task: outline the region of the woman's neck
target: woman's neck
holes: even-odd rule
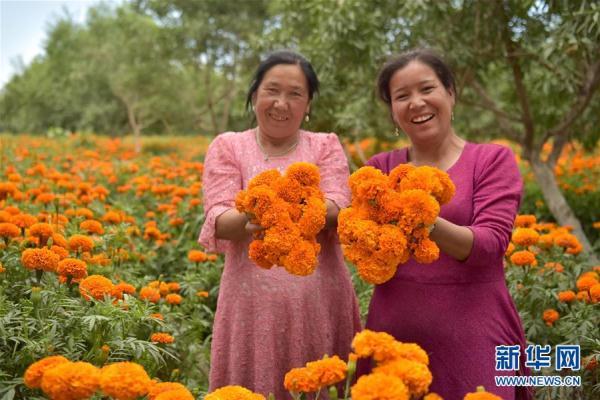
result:
[[[459,158],[465,145],[465,140],[459,137],[453,132],[451,133],[438,142],[420,143],[412,143],[408,150],[408,161],[415,166],[427,165],[436,167],[445,171],[453,165]]]
[[[277,138],[272,137],[262,132],[260,128],[256,127],[256,137],[257,143],[265,158],[281,156],[285,155],[293,151],[297,147],[299,140],[299,130],[295,134],[289,137]]]

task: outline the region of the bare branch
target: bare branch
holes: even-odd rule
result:
[[[549,166],[553,169],[557,161],[561,154],[564,147],[568,141],[568,135],[561,135],[556,137],[553,143],[552,150],[546,162]]]
[[[586,73],[586,80],[584,84],[581,88],[578,95],[570,109],[563,118],[557,125],[546,132],[542,144],[552,136],[562,136],[567,134],[569,126],[573,124],[577,118],[581,115],[590,102],[595,91],[597,90],[600,83],[600,59],[598,59],[591,65],[590,65]]]

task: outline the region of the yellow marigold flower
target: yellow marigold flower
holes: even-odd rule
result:
[[[429,369],[426,365],[410,360],[400,358],[392,361],[381,364],[372,371],[375,373],[379,373],[399,377],[407,387],[411,395],[418,398],[426,394],[433,379],[432,375]]]
[[[28,249],[24,250],[21,256],[21,261],[24,267],[32,270],[34,269],[46,271],[55,271],[58,265],[60,257],[49,249],[45,248],[40,249]]]
[[[502,398],[498,396],[491,393],[485,391],[485,389],[481,386],[479,386],[476,392],[472,393],[467,393],[465,396],[463,400],[502,400]]]
[[[329,386],[339,382],[345,379],[347,371],[347,364],[337,356],[334,356],[330,358],[326,356],[322,359],[317,361],[307,363],[306,367],[313,375],[320,386]]]
[[[160,382],[152,385],[147,395],[149,400],[156,400],[157,396],[164,393],[174,391],[183,391],[190,393],[185,386],[179,383],[173,382]],[[182,400],[186,397],[181,397]]]
[[[197,250],[190,250],[188,254],[188,259],[193,262],[198,263],[203,262],[207,260],[207,255],[203,251]]]
[[[78,259],[70,258],[66,258],[60,261],[59,260],[56,272],[60,275],[77,279],[83,278],[87,276],[87,265],[85,262]]]
[[[29,227],[29,235],[37,238],[40,240],[40,244],[45,245],[48,239],[53,235],[54,231],[51,225],[44,223],[35,223]]]
[[[82,221],[79,226],[80,228],[81,229],[89,233],[101,235],[105,232],[103,227],[101,223],[98,221],[91,219],[87,219],[89,220]]]
[[[392,335],[384,332],[376,332],[366,329],[355,335],[352,342],[352,348],[357,356],[362,358],[367,357],[373,357],[374,360],[378,362],[383,362],[393,360],[397,355],[394,347],[397,342]]]
[[[156,289],[149,287],[144,287],[140,290],[139,294],[139,298],[143,300],[148,300],[149,302],[156,303],[160,300],[160,292]]]
[[[119,400],[134,400],[147,394],[151,381],[148,375],[142,366],[136,363],[130,362],[120,362],[106,366],[101,369],[100,380],[100,386],[102,391],[106,394]]]
[[[510,256],[510,261],[514,264],[520,266],[532,266],[537,265],[537,261],[535,255],[527,250],[521,250],[523,251],[518,251],[514,253]]]
[[[247,389],[240,386],[225,386],[214,391],[206,395],[205,400],[265,400],[265,397],[259,394],[254,393]]]
[[[166,344],[170,344],[174,342],[175,340],[173,336],[167,333],[153,333],[151,336],[151,341],[153,342]]]
[[[351,390],[351,394],[352,400],[410,400],[410,395],[408,389],[401,379],[394,376],[390,376],[379,373],[372,373],[372,374],[361,376]]]
[[[287,372],[284,378],[284,386],[287,391],[298,393],[306,393],[315,392],[321,387],[317,376],[312,371],[307,368],[294,368]]]
[[[559,314],[556,310],[552,309],[548,309],[543,312],[543,319],[548,326],[553,326],[554,322],[556,322],[559,318]]]
[[[79,291],[82,296],[87,300],[91,300],[91,296],[92,297],[98,300],[103,300],[105,296],[110,296],[113,292],[114,285],[110,280],[103,276],[99,275],[92,275],[82,280],[79,284]]]
[[[24,377],[24,382],[26,386],[33,389],[36,388],[40,388],[42,378],[44,374],[47,370],[52,368],[62,363],[69,363],[70,361],[66,358],[62,356],[58,355],[59,356],[52,356],[46,357],[30,365],[25,372]]]
[[[507,249],[505,252],[505,256],[508,257],[514,252],[516,247],[515,246],[512,242],[509,242]]]
[[[180,304],[182,300],[182,296],[175,294],[171,293],[173,294],[168,294],[165,298],[166,302],[172,305],[178,305]]]
[[[199,291],[195,294],[199,297],[207,298],[209,295],[208,291]]]
[[[87,236],[83,235],[74,235],[68,239],[68,246],[71,251],[82,252],[91,252],[94,247],[94,243],[92,239]]]
[[[21,229],[16,225],[12,223],[0,223],[0,238],[4,238],[6,242],[7,241],[12,238],[20,236],[21,232]]]
[[[526,247],[537,244],[540,236],[534,229],[528,228],[518,228],[513,231],[512,237],[512,242],[518,245]]]
[[[86,362],[68,362],[62,363],[46,371],[42,377],[41,388],[47,396],[53,399],[78,400],[90,398],[99,388],[100,369]]]
[[[575,300],[576,299],[576,295],[573,291],[569,290],[567,291],[562,291],[558,293],[558,300],[561,302],[571,302]]]
[[[536,222],[537,220],[535,215],[517,215],[515,221],[514,226],[517,227],[522,227],[527,228],[532,226],[537,223]]]

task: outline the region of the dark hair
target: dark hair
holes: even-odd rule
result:
[[[265,75],[270,69],[279,64],[298,65],[304,73],[308,84],[309,100],[312,100],[314,94],[319,92],[319,81],[315,72],[311,64],[305,57],[298,53],[286,50],[283,50],[270,53],[265,60],[262,61],[255,72],[253,79],[247,94],[246,107],[249,110],[252,104],[252,98],[260,85]]]
[[[438,78],[447,90],[452,92],[456,95],[454,75],[448,65],[435,53],[431,50],[427,49],[416,49],[401,54],[394,57],[384,64],[378,75],[377,86],[379,96],[386,104],[391,105],[390,86],[390,82],[395,72],[402,69],[412,61],[418,61],[428,66],[434,71]]]

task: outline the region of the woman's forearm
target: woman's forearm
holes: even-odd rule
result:
[[[339,212],[339,207],[332,200],[326,199],[325,198],[326,208],[327,209],[326,216],[326,220],[325,229],[338,226],[337,225],[337,220]]]
[[[235,209],[230,209],[218,216],[216,220],[216,238],[237,241],[244,239],[248,234],[245,228],[248,221],[248,219],[245,213],[241,213]]]
[[[460,261],[467,259],[471,252],[474,240],[473,232],[467,227],[457,225],[442,218],[438,217],[435,223],[435,227],[430,235],[430,239],[434,241],[437,244],[441,251]]]

